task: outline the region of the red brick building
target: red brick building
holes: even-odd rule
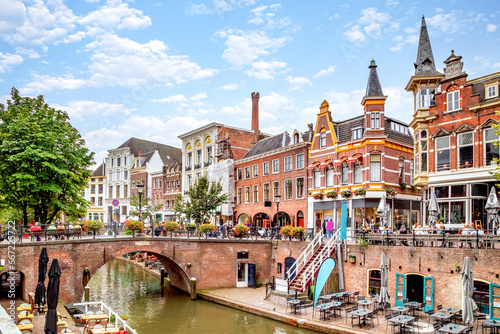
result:
[[[496,170],[497,166],[493,159],[500,157],[499,148],[493,144],[500,139],[492,125],[498,124],[500,117],[497,113],[500,109],[500,98],[499,94],[500,72],[494,73],[468,81],[466,72],[462,71],[463,63],[460,56],[455,56],[453,49],[450,56],[444,62],[446,66],[444,75],[436,70],[424,19],[422,19],[420,43],[417,54],[416,70],[406,88],[415,94],[415,114],[411,125],[414,130],[416,141],[415,145],[416,179],[417,185],[426,189],[425,194],[427,200],[433,190],[436,194],[444,222],[448,228],[463,228],[463,224],[480,223],[481,227],[486,227],[486,215],[484,208],[490,188],[497,182],[490,173]]]
[[[386,199],[391,209],[388,225],[398,228],[402,225],[409,226],[420,221],[420,196],[412,189],[413,157],[413,139],[407,124],[386,116],[385,109],[385,100],[376,70],[377,66],[373,59],[369,65],[370,72],[365,96],[362,101],[364,114],[344,121],[333,121],[328,103],[323,101],[317,119],[312,143],[309,149],[308,186],[309,193],[308,226],[313,227],[316,221],[333,221],[336,229],[340,224],[341,205],[344,194],[348,204],[348,227],[353,228],[367,222],[376,225],[380,222],[376,213],[382,194],[393,189],[397,194]]]
[[[248,223],[252,227],[267,227],[289,225],[306,227],[307,207],[307,190],[306,186],[307,174],[307,156],[312,125],[311,130],[301,134],[295,130],[292,137],[286,132],[259,141],[253,147],[242,159],[235,162],[235,183],[236,195],[235,216],[237,223],[244,224]],[[279,216],[277,204],[279,198]]]

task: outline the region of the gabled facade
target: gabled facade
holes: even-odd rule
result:
[[[375,211],[386,188],[392,188],[397,194],[387,200],[391,208],[390,226],[398,228],[402,225],[409,226],[420,221],[420,196],[412,189],[413,157],[413,140],[407,124],[385,116],[385,100],[376,70],[377,66],[372,59],[369,68],[369,75],[366,93],[362,100],[364,114],[344,121],[333,121],[328,102],[325,101],[321,104],[311,145],[309,149],[308,202],[308,223],[310,227],[332,220],[336,229],[340,226],[340,216],[343,191],[348,204],[348,227],[352,229],[372,222],[378,228],[379,219]]]
[[[499,139],[492,126],[500,120],[496,112],[500,110],[500,98],[499,94],[500,72],[494,73],[468,81],[468,75],[463,70],[462,57],[454,54],[454,50],[444,62],[445,66],[444,74],[437,72],[433,64],[431,73],[426,72],[421,75],[416,71],[406,88],[416,96],[416,110],[411,124],[415,134],[415,184],[425,189],[425,199],[428,200],[432,190],[436,193],[442,216],[447,228],[463,228],[463,224],[480,223],[481,227],[486,227],[486,216],[484,208],[490,189],[496,182],[490,173],[497,168],[494,159],[500,156],[499,148],[493,144]],[[422,19],[420,43],[428,44],[428,58],[433,59],[424,19]],[[420,82],[432,86],[432,93],[427,102],[421,93],[425,86],[418,87]],[[417,58],[419,59],[423,46],[419,45]]]
[[[103,162],[97,169],[93,171],[91,176],[89,180],[89,186],[85,190],[85,199],[89,202],[89,206],[87,209],[87,219],[92,220],[99,220],[104,222],[105,216],[105,201],[106,195],[105,191],[106,181],[105,165]]]

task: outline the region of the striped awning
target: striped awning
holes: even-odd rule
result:
[[[307,167],[307,169],[313,169],[319,166],[320,164],[320,162],[318,161],[314,161],[312,164]]]
[[[348,163],[353,162],[362,158],[362,154],[358,153],[357,153],[347,160]]]
[[[333,164],[332,163],[331,159],[328,159],[324,161],[320,166],[320,168],[326,168],[329,164]]]
[[[337,166],[342,164],[343,162],[348,160],[348,157],[344,157],[346,156],[343,157],[339,160],[334,163],[334,166]]]

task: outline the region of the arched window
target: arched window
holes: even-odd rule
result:
[[[334,171],[333,167],[329,164],[326,168],[326,186],[328,187],[332,187],[334,183]]]
[[[489,314],[490,298],[490,283],[482,280],[478,280],[474,279],[474,286],[473,299],[478,307],[481,313]]]
[[[347,185],[349,183],[348,176],[348,164],[345,162],[343,162],[342,165],[342,185]]]
[[[320,188],[321,184],[320,182],[321,178],[321,172],[319,168],[317,166],[314,170],[313,175],[313,187],[316,188]]]
[[[299,142],[299,135],[300,134],[296,133],[294,135],[294,144],[300,143]]]

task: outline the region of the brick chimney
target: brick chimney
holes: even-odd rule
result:
[[[255,144],[260,138],[259,123],[259,93],[254,91],[251,95],[252,99],[252,121],[251,128],[254,132],[254,140]]]

